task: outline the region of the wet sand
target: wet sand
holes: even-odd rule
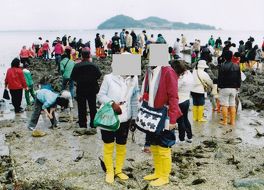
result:
[[[250,187],[234,187],[233,180],[242,179],[260,179],[264,180],[264,137],[256,137],[256,128],[260,133],[264,133],[263,125],[264,119],[259,112],[244,110],[239,113],[235,127],[227,126],[225,127],[218,125],[221,115],[212,112],[210,103],[207,99],[206,104],[207,109],[205,113],[209,122],[204,123],[192,122],[192,116],[190,111],[189,116],[192,126],[194,136],[192,144],[185,144],[180,146],[177,144],[173,146],[173,164],[170,184],[159,188],[148,187],[148,183],[142,179],[144,175],[149,174],[152,170],[152,160],[151,155],[142,152],[142,148],[144,144],[145,135],[137,130],[135,133],[135,142],[132,142],[132,135],[130,132],[127,147],[127,159],[125,163],[124,170],[131,178],[127,181],[123,182],[116,179],[113,185],[109,185],[104,182],[105,175],[100,165],[98,157],[102,156],[102,143],[99,129],[97,134],[93,136],[85,135],[75,136],[79,134],[74,132],[78,127],[75,122],[59,122],[59,128],[53,130],[48,128],[51,124],[44,114],[40,117],[38,128],[47,132],[47,136],[40,138],[33,138],[30,131],[26,128],[31,112],[26,112],[20,115],[15,115],[11,112],[4,115],[0,120],[0,133],[5,135],[10,151],[10,157],[4,158],[12,160],[5,160],[1,157],[0,172],[0,190],[3,183],[10,184],[6,186],[13,190],[12,182],[16,181],[17,189],[44,189],[93,190],[102,189],[106,190],[119,189],[164,189],[169,190],[173,189],[178,190],[225,190],[264,189],[264,185],[254,185]],[[6,180],[11,169],[13,174]],[[74,111],[72,116],[77,117],[76,111]],[[57,113],[57,118],[61,115],[66,113]]]

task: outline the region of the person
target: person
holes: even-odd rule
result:
[[[138,35],[139,50],[139,54],[142,54],[145,47],[146,43],[148,39],[146,33],[146,32],[144,29],[141,34]]]
[[[147,133],[147,135],[150,140],[150,147],[153,158],[154,164],[155,169],[153,174],[148,175],[144,177],[144,180],[154,180],[149,184],[152,186],[162,186],[169,183],[169,178],[171,170],[171,147],[164,143],[163,139],[170,140],[174,145],[175,141],[175,135],[174,130],[176,126],[176,121],[182,114],[178,105],[178,83],[177,85],[178,77],[174,71],[171,66],[157,66],[148,68],[146,75],[143,82],[142,89],[146,89],[146,85],[148,85],[148,92],[143,92],[142,99],[147,102],[150,107],[161,108],[166,105],[168,106],[168,118],[165,125],[166,130],[159,135],[154,135]],[[169,134],[171,138],[168,137]]]
[[[107,38],[106,40],[104,33],[101,37],[102,47],[106,53],[107,50],[107,43],[108,45]]]
[[[247,55],[246,53],[246,58],[248,62],[250,68],[251,68],[255,65],[256,61],[257,60],[255,60],[258,47],[258,45],[255,45],[252,49],[248,50]]]
[[[201,49],[200,58],[202,60],[206,60],[207,63],[210,63],[212,60],[212,56],[211,52],[208,47],[208,44],[207,44]]]
[[[158,34],[158,36],[156,42],[158,44],[166,44],[167,43],[163,36],[161,35],[163,34]]]
[[[39,37],[37,41],[36,41],[32,44],[32,48],[35,52],[35,53],[38,57],[38,53],[40,48],[42,44],[42,37]]]
[[[210,67],[207,66],[207,65],[205,60],[199,60],[197,66],[193,72],[194,85],[191,91],[191,95],[193,99],[193,120],[195,121],[202,122],[206,122],[207,120],[203,118],[204,111],[205,97],[205,92],[204,85],[211,86],[212,88],[213,84],[213,83],[211,79],[208,74],[203,70]]]
[[[130,35],[128,31],[126,31],[125,34],[125,45],[126,43],[125,47],[127,52],[131,52],[131,50],[133,42],[132,36]]]
[[[212,47],[215,47],[215,41],[213,37],[213,35],[211,35],[210,39],[208,41],[208,45]]]
[[[63,78],[62,85],[62,90],[65,90],[68,83],[69,87],[69,88],[71,95],[72,99],[73,98],[75,97],[74,90],[74,83],[71,79],[71,74],[75,64],[75,62],[69,58],[71,58],[71,49],[65,49],[65,53],[62,57],[62,61],[60,63],[60,70]]]
[[[49,40],[45,40],[47,41],[42,45],[43,49],[43,57],[45,61],[48,61],[49,59],[49,53],[50,49],[49,44]]]
[[[55,61],[58,68],[58,73],[60,73],[60,67],[61,55],[62,55],[64,51],[60,41],[58,41],[54,47],[53,53],[54,51],[55,55]]]
[[[220,122],[221,125],[227,125],[227,122],[228,108],[230,108],[230,125],[234,126],[235,124],[236,110],[236,97],[241,84],[241,74],[239,65],[232,63],[231,59],[232,59],[233,54],[231,51],[227,51],[224,56],[226,61],[220,65],[220,67],[218,73],[218,88],[220,88],[220,94],[219,92],[220,98],[220,102],[222,109],[222,114],[223,118]]]
[[[10,90],[12,106],[13,104],[14,108],[15,113],[21,113],[23,112],[23,108],[21,108],[21,104],[23,92],[23,89],[28,90],[28,89],[24,75],[22,70],[20,67],[20,60],[17,58],[16,58],[12,60],[11,64],[11,68],[8,69],[6,74],[5,83],[5,89],[9,88],[8,89]]]
[[[184,51],[186,46],[187,45],[187,41],[186,37],[182,34],[181,35],[181,41],[183,48]]]
[[[67,44],[67,35],[65,34],[62,38],[62,42],[63,46],[66,46]]]
[[[232,43],[230,48],[229,49],[231,52],[232,50],[233,55],[239,50],[236,48],[236,44],[234,43]]]
[[[32,131],[34,131],[37,125],[40,114],[43,109],[45,113],[50,120],[51,124],[52,124],[50,128],[52,128],[52,129],[57,127],[57,121],[55,115],[56,106],[58,105],[62,107],[63,108],[67,108],[69,103],[69,100],[63,97],[59,96],[59,94],[55,93],[48,89],[41,89],[36,92],[36,97],[34,105],[34,109],[30,120],[28,125],[28,129]]]
[[[35,53],[30,46],[28,49],[29,54],[29,58],[35,58],[36,54]]]
[[[137,116],[138,100],[138,78],[135,76],[131,76],[115,75],[112,73],[105,76],[98,95],[98,99],[101,104],[104,104],[110,102],[112,103],[112,106],[115,112],[119,114],[120,126],[118,130],[114,132],[108,131],[102,129],[101,134],[104,145],[103,151],[104,153],[104,162],[106,166],[106,177],[105,179],[107,183],[113,183],[115,175],[122,180],[127,180],[129,177],[125,174],[122,171],[126,155],[126,146],[129,129],[129,126],[135,123],[135,120]],[[115,172],[113,165],[113,157],[114,147],[116,147],[116,159]]]
[[[119,39],[118,34],[116,31],[115,34],[112,38],[112,45],[111,46],[112,50],[112,54],[120,53],[120,42],[119,44],[120,37]]]
[[[120,34],[120,41],[121,51],[120,49],[121,53],[124,52],[125,44],[126,46],[125,35],[125,31],[127,30],[123,29],[122,28],[122,32]]]
[[[174,44],[173,48],[175,52],[176,57],[180,58],[178,57],[180,57],[180,42],[179,44],[180,40],[181,39],[177,38]]]
[[[101,41],[100,34],[98,33],[96,34],[95,43],[96,53],[96,57],[99,58],[101,54],[102,47],[103,45]]]
[[[178,82],[178,86],[179,106],[181,111],[183,115],[177,120],[178,125],[179,137],[179,144],[182,144],[185,140],[185,135],[187,135],[186,143],[192,143],[192,132],[191,125],[188,118],[188,114],[190,102],[190,93],[194,82],[192,73],[188,70],[186,68],[183,61],[173,60],[171,64],[173,68],[179,77]]]
[[[95,134],[96,130],[93,123],[96,112],[96,95],[99,91],[98,80],[101,76],[101,72],[96,64],[90,62],[90,52],[89,48],[83,48],[82,51],[82,62],[75,64],[71,74],[71,80],[75,81],[77,84],[76,92],[77,96],[78,114],[79,124],[80,128],[87,128],[87,111],[86,102],[88,101],[89,108],[90,112],[90,125],[91,129],[90,131]]]
[[[263,39],[262,48],[262,52],[264,52],[264,37]]]
[[[26,90],[25,91],[25,95],[27,106],[31,106],[32,104],[30,100],[30,94],[32,98],[35,99],[34,84],[31,74],[30,70],[29,70],[27,65],[24,65],[23,71],[24,77],[25,78],[28,89]]]
[[[250,36],[245,44],[245,50],[248,51],[252,49],[253,47],[253,45],[254,39],[251,37]]]
[[[220,37],[219,36],[217,40],[216,38],[215,45],[215,52],[217,56],[219,55],[222,44],[222,41]]]
[[[197,39],[195,39],[195,42],[193,44],[192,49],[195,54],[196,58],[195,56],[196,60],[197,60],[199,56],[201,46],[200,48],[200,41]]]
[[[135,32],[133,31],[135,30],[131,30],[130,36],[131,34],[132,38],[132,48],[135,48],[137,45],[137,36]]]
[[[27,64],[30,65],[30,63],[29,59],[30,55],[28,49],[27,50],[26,46],[23,46],[21,50],[19,56],[20,54],[20,58],[22,65],[23,63],[23,66]]]
[[[72,42],[68,44],[72,47],[72,48],[76,50],[76,46],[77,42],[76,41],[76,37],[74,37],[72,41],[70,41]]]

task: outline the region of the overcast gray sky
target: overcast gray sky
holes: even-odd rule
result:
[[[56,29],[95,29],[102,22],[109,18],[118,14],[124,14],[132,17],[136,19],[141,19],[150,16],[156,16],[167,19],[171,21],[190,22],[195,22],[213,25],[228,30],[264,30],[264,0],[1,0],[0,23],[0,30],[13,30]]]

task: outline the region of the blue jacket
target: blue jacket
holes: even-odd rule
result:
[[[59,95],[55,93],[50,90],[46,89],[41,89],[36,92],[36,98],[42,103],[43,103],[42,109],[46,109],[51,107],[55,104],[56,100]]]

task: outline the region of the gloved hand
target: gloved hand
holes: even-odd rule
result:
[[[129,128],[131,132],[134,132],[136,129],[135,119],[132,119],[129,124]]]
[[[112,103],[112,107],[116,114],[117,113],[119,115],[123,114],[122,113],[122,111],[119,105],[120,104],[118,104],[114,102]]]

